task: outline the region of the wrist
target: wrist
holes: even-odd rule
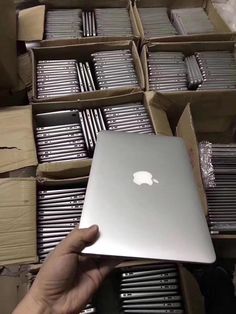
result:
[[[18,305],[12,314],[53,314],[49,305],[36,299],[32,296],[30,292],[28,292],[28,293],[24,298]]]

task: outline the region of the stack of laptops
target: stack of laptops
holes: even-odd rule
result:
[[[182,314],[184,313],[184,309],[182,301],[182,296],[179,279],[178,269],[176,264],[166,263],[158,263],[158,264],[134,266],[128,267],[121,269],[120,296],[122,313],[163,313]]]
[[[149,86],[150,90],[159,90],[163,92],[186,91],[188,83],[187,82],[187,68],[184,60],[185,56],[182,52],[150,52],[148,60],[149,80]]]
[[[37,66],[37,98],[40,99],[47,99],[47,98],[64,96],[80,92],[78,77],[77,66],[77,61],[73,59],[69,59],[67,60],[42,60],[38,61]]]
[[[140,103],[130,103],[130,104],[110,106],[104,107],[102,109],[104,117],[105,122],[107,126],[107,130],[116,131],[126,132],[130,133],[151,134],[155,134],[149,115],[144,105]]]
[[[108,37],[121,37],[132,36],[132,27],[130,19],[128,10],[125,8],[102,8],[98,9],[95,9],[96,22],[97,32],[97,36]]]
[[[203,83],[199,85],[199,90],[225,89],[236,89],[236,62],[235,57],[233,52],[227,51],[202,51],[195,54],[200,68],[202,73],[203,79]]]
[[[82,12],[83,30],[83,37],[89,37],[96,36],[96,29],[95,12],[93,11],[84,11]]]
[[[66,110],[54,112],[37,114],[36,117],[36,138],[37,150],[38,158],[41,163],[50,162],[60,162],[88,158],[88,153],[86,147],[86,140],[84,135],[82,126],[79,119],[79,114],[78,110]]]
[[[209,226],[211,234],[232,234],[236,233],[236,144],[212,144],[212,163],[214,171],[215,181],[215,187],[208,188],[206,192],[208,204],[208,212]]]
[[[81,17],[82,9],[52,9],[47,11],[46,15],[45,28],[45,38],[53,40],[62,39],[74,39],[82,37],[82,21]]]
[[[172,9],[171,12],[171,17],[173,24],[178,31],[179,34],[184,35],[205,34],[210,33],[214,33],[215,31],[214,25],[211,22],[209,18],[203,8],[186,8],[182,9]]]
[[[144,30],[144,34],[145,38],[172,36],[173,36],[177,35],[177,31],[171,23],[168,16],[167,9],[166,7],[162,7],[158,8],[140,8],[138,9],[142,24]]]
[[[66,110],[47,113],[41,113],[36,115],[36,136],[37,152],[40,163],[53,162],[62,162],[90,158],[93,154],[97,140],[98,133],[105,130],[118,131],[131,133],[150,134],[155,134],[149,114],[145,106],[140,103],[127,103],[127,104],[108,106],[99,108],[93,108],[81,110]]]
[[[138,79],[136,73],[134,66],[132,54],[130,50],[115,50],[111,51],[103,51],[92,54],[93,61],[95,70],[95,73],[98,85],[100,90],[107,89],[130,87],[138,87],[139,85]]]
[[[37,238],[38,244],[38,254],[40,261],[44,260],[49,252],[51,252],[55,247],[62,240],[73,230],[75,226],[79,224],[80,219],[83,207],[86,190],[85,186],[59,187],[43,189],[38,191],[37,218],[37,230],[38,234]]]

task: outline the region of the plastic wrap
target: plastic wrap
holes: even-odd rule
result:
[[[232,31],[236,31],[236,1],[234,0],[214,0],[213,3],[216,8],[218,12],[228,25]]]
[[[212,162],[212,143],[205,141],[199,143],[200,161],[202,176],[203,181],[205,189],[210,188],[212,188],[216,186],[215,179],[214,168]]]

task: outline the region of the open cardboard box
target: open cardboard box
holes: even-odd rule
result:
[[[26,177],[35,176],[35,170],[38,165],[37,171],[38,175],[53,178],[61,178],[59,177],[69,178],[73,177],[74,169],[79,168],[86,173],[89,171],[91,164],[91,159],[87,159],[70,162],[48,163],[38,164],[35,139],[33,130],[36,126],[34,116],[38,113],[70,109],[75,109],[94,108],[104,106],[119,104],[123,104],[131,102],[142,102],[147,108],[156,133],[164,135],[172,135],[169,123],[165,112],[159,104],[150,102],[145,92],[136,92],[136,93],[120,96],[119,93],[115,96],[102,98],[95,98],[88,100],[64,101],[45,103],[36,103],[32,106],[10,107],[3,107],[0,111],[0,130],[1,134],[0,145],[0,177]]]
[[[215,143],[230,143],[235,142],[235,128],[236,118],[235,93],[220,97],[216,94],[207,95],[205,98],[197,97],[191,101],[190,105],[187,105],[177,125],[176,131],[176,135],[183,138],[188,148],[199,190],[203,202],[205,206],[205,214],[208,214],[207,202],[201,174],[198,143],[205,140]],[[226,235],[220,234],[222,235],[212,235],[212,237],[217,255],[221,257],[232,258],[236,258],[236,234]]]
[[[64,179],[52,180],[44,178],[39,178],[37,181],[36,178],[14,178],[0,179],[0,250],[0,266],[20,263],[25,264],[34,263],[38,261],[37,252],[37,227],[36,223],[37,211],[37,189],[50,186],[67,186],[78,185],[76,184],[87,182],[88,177],[83,174],[85,173],[78,168],[74,170],[74,177],[69,179]]]
[[[139,32],[134,15],[133,8],[130,0],[125,0],[114,1],[104,0],[95,0],[97,1],[79,0],[69,1],[69,2],[58,0],[53,1],[47,0],[40,0],[41,5],[34,7],[25,9],[19,12],[18,21],[19,28],[18,31],[18,40],[27,41],[40,41],[41,46],[56,46],[73,45],[81,43],[89,43],[111,41],[130,40],[134,40],[138,44],[140,36]],[[123,37],[119,36],[112,36],[106,37],[100,36],[88,37],[84,37],[76,39],[67,39],[49,40],[44,38],[44,33],[45,21],[47,10],[52,9],[65,9],[68,8],[80,8],[86,10],[92,10],[96,8],[127,8],[129,13],[131,23],[133,31],[133,36],[127,36]]]
[[[172,43],[155,43],[153,42],[143,46],[140,58],[142,64],[146,85],[146,90],[149,91],[149,81],[148,60],[148,55],[149,51],[152,52],[182,52],[186,56],[192,55],[196,52],[203,51],[228,51],[235,52],[235,41],[213,41],[211,42],[194,42]],[[190,91],[178,92],[178,90],[176,93],[164,92],[161,93],[167,95],[172,94],[181,94],[184,98],[187,93],[199,93],[206,94],[212,91]],[[226,90],[220,89],[222,90],[211,90],[215,92],[213,93],[218,93],[219,95]],[[231,89],[227,91],[232,91]]]
[[[236,34],[232,33],[229,27],[219,14],[212,4],[211,0],[136,0],[133,9],[140,35],[142,44],[149,42],[176,42],[199,41],[214,41],[221,40],[225,41],[234,39]],[[163,37],[159,37],[145,38],[144,31],[139,13],[137,8],[167,7],[169,10],[173,9],[202,7],[206,12],[210,20],[214,26],[216,31],[215,33],[204,34],[188,35],[167,36]]]
[[[125,93],[133,91],[138,91],[144,89],[145,85],[144,77],[142,68],[137,49],[133,41],[118,41],[116,42],[98,43],[82,44],[70,46],[53,47],[39,48],[34,48],[32,51],[32,66],[33,102],[39,102],[46,101],[46,99],[40,100],[37,97],[37,62],[40,60],[46,60],[69,59],[76,59],[82,62],[87,61],[91,62],[92,60],[91,54],[96,52],[103,51],[110,51],[122,49],[123,50],[128,49],[131,51],[139,85],[139,87],[132,87],[115,88],[108,91],[104,90],[99,90],[92,92],[78,93],[74,94],[74,100],[78,99],[82,93],[84,98],[91,98],[95,95],[99,95],[101,97],[106,96],[115,92],[115,91],[119,91]],[[52,97],[49,101],[53,101]],[[71,99],[73,96],[71,94]]]
[[[168,93],[164,95],[160,93],[152,91],[145,92],[145,95],[149,103],[152,103],[153,106],[157,106],[165,111],[167,115],[173,134],[175,134],[177,124],[187,104],[190,103],[192,107],[195,106],[204,112],[205,108],[205,102],[211,102],[213,98],[218,100],[216,101],[223,104],[225,102],[226,104],[233,99],[236,99],[236,90],[232,90],[230,91],[218,91],[200,92],[191,91],[183,93]]]
[[[121,96],[117,96],[105,98],[99,98],[87,100],[67,101],[68,102],[41,103],[33,104],[33,116],[38,113],[58,111],[59,110],[76,109],[80,110],[90,108],[95,108],[120,104],[120,105],[135,102],[140,102],[144,104],[149,112],[152,123],[156,134],[167,135],[172,135],[168,120],[165,111],[157,104],[153,105],[148,100],[144,92],[139,92],[135,93]],[[69,162],[45,163],[39,164],[37,170],[37,176],[44,176],[54,178],[61,176],[69,178],[69,177],[73,176],[73,172],[78,166],[86,172],[90,167],[92,160],[90,159],[83,159]],[[34,126],[36,126],[34,120]]]

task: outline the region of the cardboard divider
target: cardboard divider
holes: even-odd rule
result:
[[[136,92],[138,93],[129,94],[121,96],[117,96],[105,98],[99,98],[86,100],[61,102],[47,103],[38,103],[33,105],[33,115],[44,112],[51,112],[61,110],[73,109],[77,109],[81,110],[89,108],[96,108],[120,104],[120,105],[133,102],[139,102],[143,103],[146,107],[151,119],[156,134],[171,136],[172,134],[166,114],[164,110],[156,104],[152,104],[148,99],[143,92]],[[45,176],[51,178],[57,178],[64,177],[68,178],[72,176],[73,178],[74,169],[79,168],[82,176],[87,171],[89,171],[91,165],[92,159],[85,159],[83,160],[79,160],[67,162],[51,163],[43,163],[38,165],[37,172],[37,176]],[[34,125],[36,127],[35,122]]]
[[[212,4],[211,0],[173,0],[161,0],[157,1],[153,0],[138,0],[134,2],[133,10],[141,38],[141,45],[151,42],[172,42],[205,41],[215,41],[220,40],[224,41],[235,40],[236,34],[231,31],[229,27],[219,14]],[[169,10],[174,9],[193,8],[202,7],[206,12],[210,20],[216,29],[215,33],[204,34],[188,35],[167,36],[159,37],[145,38],[144,31],[141,19],[138,8],[152,8],[163,7],[167,7]]]
[[[204,140],[216,143],[230,143],[235,142],[235,131],[236,111],[235,102],[236,92],[226,93],[220,97],[214,93],[206,95],[206,97],[195,96],[189,105],[187,105],[177,125],[176,132],[177,136],[181,136],[185,141],[190,153],[190,156],[192,160],[194,173],[197,180],[199,190],[202,200],[205,205],[205,214],[208,214],[207,200],[201,174],[198,143]],[[217,255],[221,257],[236,258],[236,234],[226,235],[220,234],[222,235],[211,235],[214,242]]]
[[[19,18],[19,26],[18,39],[26,41],[40,41],[41,46],[48,47],[53,46],[72,45],[84,43],[104,42],[109,41],[134,40],[137,45],[139,42],[140,36],[138,28],[134,14],[132,5],[131,1],[127,0],[111,1],[103,0],[89,1],[79,0],[67,2],[58,0],[52,1],[42,0],[44,1],[40,1],[42,5],[30,8],[20,11]],[[87,37],[83,37],[76,39],[63,39],[53,40],[45,39],[44,36],[45,19],[46,19],[47,10],[52,9],[70,9],[72,8],[78,8],[86,10],[92,10],[96,8],[127,8],[128,10],[133,32],[133,36],[109,36],[105,37],[101,36]]]
[[[92,61],[91,54],[96,52],[103,51],[110,51],[122,49],[131,49],[134,65],[139,83],[139,87],[135,88],[129,87],[119,88],[115,88],[111,93],[117,90],[117,91],[125,93],[131,90],[138,91],[145,88],[145,83],[142,68],[137,49],[133,41],[121,41],[119,42],[96,43],[90,44],[84,44],[69,46],[54,47],[40,48],[34,48],[32,51],[32,70],[33,98],[33,102],[42,102],[42,100],[37,99],[37,61],[42,60],[71,59],[76,59],[82,62],[85,61]],[[104,95],[108,95],[108,91],[98,90],[94,92],[79,93],[69,96],[75,100],[83,93],[85,95],[82,97],[92,98],[94,93],[95,93],[101,97]]]
[[[185,56],[189,56],[199,51],[228,51],[235,52],[235,41],[213,41],[211,42],[193,42],[171,43],[164,43],[158,42],[149,43],[148,45],[144,45],[141,52],[140,58],[143,69],[144,76],[146,84],[146,90],[149,91],[149,84],[148,61],[148,52],[182,52]],[[173,93],[163,92],[162,94],[168,95],[171,94],[175,94],[180,93],[184,95],[187,93],[199,93],[206,94],[210,91],[187,91],[185,92],[179,92]],[[224,92],[224,90],[213,90],[212,91],[220,93]]]

